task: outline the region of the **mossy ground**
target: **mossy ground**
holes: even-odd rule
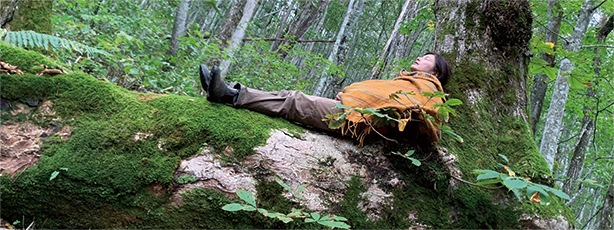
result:
[[[275,119],[245,110],[208,102],[202,97],[147,94],[132,92],[82,73],[72,73],[51,77],[33,75],[40,63],[54,67],[54,62],[34,52],[14,48],[0,42],[0,56],[2,60],[20,67],[27,75],[0,75],[0,96],[11,101],[38,100],[53,100],[54,116],[34,120],[31,114],[15,116],[2,112],[3,122],[35,120],[38,125],[72,126],[72,137],[66,141],[54,135],[46,139],[38,163],[14,177],[0,177],[0,192],[2,196],[1,218],[8,220],[36,220],[38,228],[320,228],[320,226],[294,221],[288,224],[250,213],[235,213],[222,211],[220,207],[231,202],[237,202],[216,191],[204,189],[194,189],[183,193],[183,205],[174,208],[168,201],[175,183],[174,172],[181,160],[197,154],[205,142],[219,151],[230,145],[232,149],[223,153],[238,159],[253,153],[254,147],[264,144],[271,128],[299,129],[294,125],[281,119]],[[565,210],[559,202],[549,206],[522,205],[513,199],[500,199],[511,196],[503,191],[490,191],[463,185],[453,192],[446,188],[448,177],[436,161],[426,161],[418,169],[399,159],[392,159],[406,186],[402,189],[393,190],[394,202],[382,212],[380,221],[367,221],[367,215],[357,207],[365,188],[357,177],[350,181],[343,201],[330,210],[335,214],[346,217],[353,228],[407,228],[414,224],[406,219],[411,215],[417,216],[417,222],[436,228],[517,228],[520,209],[549,216]],[[479,113],[474,113],[462,106],[459,110],[463,116],[453,119],[452,126],[467,141],[463,144],[446,141],[441,143],[459,157],[459,162],[465,178],[470,180],[473,169],[497,169],[498,154],[506,155],[512,160],[510,164],[520,175],[535,178],[548,178],[549,172],[543,160],[539,155],[524,123],[510,116],[491,115],[492,104],[488,101],[479,105]],[[282,188],[273,182],[263,182],[257,186],[260,207],[279,212],[287,212],[297,205],[282,197]],[[479,84],[489,78],[466,79],[466,84]],[[50,181],[50,175],[57,170],[60,174]],[[145,138],[135,141],[134,137],[138,133]]]
[[[36,109],[30,114],[13,116],[6,111],[2,112],[2,122],[33,121],[40,126],[70,126],[72,130],[71,138],[65,141],[55,136],[46,139],[38,163],[12,178],[1,177],[2,206],[1,215],[6,219],[37,218],[39,227],[58,228],[103,228],[127,226],[149,218],[150,208],[161,206],[166,202],[173,187],[175,170],[181,160],[197,154],[205,143],[219,151],[230,145],[233,157],[239,159],[253,153],[254,147],[264,144],[272,128],[284,128],[298,132],[298,127],[281,119],[272,119],[264,115],[219,104],[208,103],[204,97],[187,97],[172,95],[157,95],[132,92],[82,73],[70,73],[51,77],[34,75],[39,64],[54,66],[54,62],[35,52],[27,51],[0,43],[0,55],[4,61],[17,66],[27,74],[21,75],[0,75],[1,98],[15,102],[52,100],[55,115],[33,120]],[[61,173],[50,182],[50,175],[56,171]],[[151,192],[153,187],[161,187],[158,192]],[[140,135],[140,139],[135,142],[135,135]]]

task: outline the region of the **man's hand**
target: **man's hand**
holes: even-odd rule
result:
[[[340,97],[343,93],[344,92],[340,92],[336,95],[335,100],[340,101],[341,99],[341,97]]]

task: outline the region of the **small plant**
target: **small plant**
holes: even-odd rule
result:
[[[519,201],[528,200],[535,203],[547,205],[551,194],[566,200],[571,199],[568,195],[560,190],[544,185],[531,182],[529,178],[519,177],[506,165],[502,165],[506,173],[502,173],[491,170],[481,170],[483,169],[474,170],[474,173],[478,175],[477,178],[478,182],[476,184],[480,186],[495,184],[501,184],[513,192],[516,197]],[[498,154],[506,163],[509,163],[508,159],[505,155]]]
[[[421,162],[419,160],[412,157],[411,157],[414,153],[416,151],[412,150],[408,150],[405,154],[402,154],[398,152],[392,152],[393,154],[398,155],[410,160],[415,166],[420,166],[421,164]]]
[[[401,114],[395,109],[391,108],[383,108],[379,109],[369,108],[356,108],[343,105],[339,103],[336,107],[344,110],[343,112],[325,115],[325,120],[329,121],[329,128],[334,129],[340,128],[346,123],[345,118],[351,111],[355,111],[363,115],[363,117],[369,115],[376,116],[371,123],[367,120],[367,124],[373,127],[377,127],[388,125],[392,122],[395,123],[401,127],[405,127],[412,118],[403,118]],[[451,115],[457,115],[456,110],[452,108],[462,104],[461,100],[455,98],[451,98],[442,103],[435,103],[431,108],[435,110],[441,121],[447,122]],[[455,140],[461,143],[465,142],[462,137],[454,132],[450,126],[433,121],[437,120],[425,111],[419,104],[417,109],[420,109],[424,118],[436,126],[445,134],[449,135]],[[414,96],[415,92],[407,92],[399,91],[389,95],[389,99],[405,106],[411,110],[411,106],[406,105],[398,99],[401,97],[407,97],[411,102],[410,96]],[[439,90],[435,92],[422,92],[421,94],[428,98],[427,102],[435,98],[445,99],[447,95]],[[380,134],[380,135],[387,140],[394,141],[391,139],[387,138]],[[373,129],[377,134],[377,130],[373,128]]]
[[[334,215],[323,215],[317,212],[307,212],[302,209],[292,208],[291,212],[287,214],[269,211],[263,208],[258,208],[255,198],[252,193],[245,190],[239,189],[236,193],[241,200],[245,202],[244,204],[238,203],[233,203],[227,204],[221,208],[226,211],[236,212],[241,210],[246,211],[257,211],[264,216],[280,220],[285,223],[289,223],[295,219],[304,219],[304,223],[315,223],[332,228],[338,228],[349,229],[351,226],[345,223],[347,219],[343,217]],[[279,184],[293,196],[298,199],[305,199],[299,193],[305,190],[307,185],[302,185],[293,191],[289,186],[279,179],[275,180]]]

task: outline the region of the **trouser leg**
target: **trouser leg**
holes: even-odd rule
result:
[[[241,87],[240,92],[234,106],[239,107],[246,108],[254,111],[273,116],[280,116],[286,119],[308,125],[321,130],[340,133],[340,129],[329,129],[327,122],[321,120],[328,114],[343,112],[343,109],[335,108],[336,104],[341,102],[332,99],[308,95],[298,91],[289,91],[285,90],[274,92],[267,92],[245,87]]]

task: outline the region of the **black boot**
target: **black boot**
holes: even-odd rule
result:
[[[208,92],[209,90],[209,85],[211,81],[211,74],[205,64],[201,64],[199,70],[200,81],[204,92]]]
[[[215,65],[210,73],[211,79],[208,85],[209,89],[207,91],[207,100],[213,102],[218,102],[230,104],[234,104],[238,98],[239,90],[230,87],[225,83],[221,77],[220,73],[220,69]]]

